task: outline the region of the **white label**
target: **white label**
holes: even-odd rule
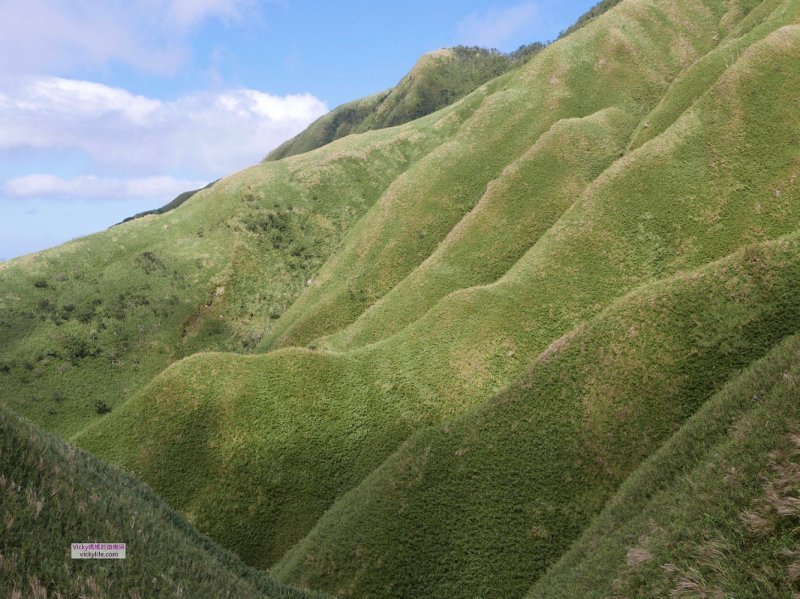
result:
[[[71,553],[72,559],[126,559],[126,543],[71,543]]]

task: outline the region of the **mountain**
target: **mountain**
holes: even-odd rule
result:
[[[534,42],[507,54],[485,48],[460,46],[439,49],[423,56],[409,73],[392,89],[339,106],[316,121],[304,131],[272,151],[264,160],[271,161],[310,151],[350,134],[399,125],[432,113],[462,98],[490,80],[528,61],[545,47],[544,43]],[[564,37],[578,30],[616,5],[621,0],[602,0],[559,36]]]
[[[444,48],[424,55],[409,73],[393,89],[339,106],[310,125],[307,129],[269,153],[265,161],[275,160],[310,151],[350,134],[400,125],[436,111],[460,99],[491,79],[527,61],[545,46],[540,43],[532,43],[509,54],[478,47],[464,47]],[[176,208],[199,192],[213,186],[216,181],[203,188],[182,193],[161,208],[140,213],[128,218],[124,222],[154,214],[163,214]]]
[[[216,181],[215,181],[202,188],[181,193],[168,203],[160,208],[139,213],[131,217],[126,218],[121,222],[125,222],[146,216],[153,215],[163,214],[176,208],[184,203],[200,191],[206,190],[212,187]]]
[[[624,0],[602,3],[561,39],[436,112],[397,126],[374,129],[228,176],[166,214],[147,216],[48,251],[0,264],[0,403],[149,485],[195,529],[283,583],[345,597],[717,597],[792,597],[800,591],[797,554],[800,311],[800,0]]]
[[[272,151],[267,157],[266,161],[277,160],[315,149],[347,135],[400,125],[432,113],[457,101],[488,81],[517,66],[542,49],[544,45],[535,43],[508,54],[482,48],[461,46],[441,49],[424,55],[409,73],[392,89],[369,97],[342,105],[320,118],[298,135]]]

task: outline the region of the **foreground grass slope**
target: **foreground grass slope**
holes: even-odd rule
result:
[[[798,540],[797,523],[800,398],[800,338],[794,335],[719,391],[690,421],[632,475],[570,550],[530,591],[527,597],[605,597],[617,595],[632,597],[679,596],[795,597],[800,589],[797,574]]]
[[[381,341],[338,354],[294,348],[256,356],[201,354],[175,364],[125,406],[80,436],[79,442],[104,457],[128,466],[223,545],[240,547],[255,565],[272,565],[313,527],[318,517],[348,490],[356,486],[413,432],[475,408],[518,377],[553,342],[639,286],[703,267],[744,247],[793,233],[799,227],[796,141],[800,124],[794,108],[800,75],[796,67],[798,2],[780,2],[741,29],[755,5],[706,1],[661,3],[639,0],[622,3],[574,35],[546,49],[521,71],[503,76],[444,112],[416,122],[431,128],[470,106],[469,115],[449,140],[406,170],[350,233],[310,287],[279,320],[267,345],[298,342],[341,328],[444,246],[461,247],[462,257],[481,239],[479,221],[485,214],[487,230],[502,220],[501,210],[486,210],[492,202],[479,203],[490,180],[516,210],[533,224],[531,238],[487,245],[489,253],[473,263],[483,284],[456,291],[431,285],[432,295],[403,330],[393,331]],[[608,165],[620,140],[635,134],[634,117],[646,118],[672,89],[672,83],[701,57],[752,32],[745,49],[661,135]],[[552,181],[539,181],[545,165],[565,154],[558,144],[581,140],[593,166],[556,172]],[[651,413],[653,427],[673,430],[682,420],[663,419],[658,411]],[[546,545],[543,554],[530,560],[548,564],[565,548]],[[771,321],[763,320],[754,336],[774,342]],[[592,144],[602,130],[612,133],[606,144]],[[540,142],[541,163],[526,152]],[[597,495],[596,512],[615,487]],[[527,213],[540,210],[544,216],[541,225]],[[572,538],[588,520],[577,518]],[[449,235],[456,225],[465,229],[463,236]],[[527,187],[537,191],[525,205]],[[500,265],[483,269],[496,256]],[[605,476],[597,463],[593,476]]]
[[[270,597],[276,599],[299,599],[319,596],[293,590],[279,584],[263,573],[247,567],[235,556],[198,533],[148,488],[122,472],[48,434],[0,406],[0,519],[0,595],[13,598],[32,597]],[[127,542],[127,560],[71,560],[70,545],[76,542]]]
[[[692,417],[737,371],[763,356],[786,336],[800,330],[798,236],[793,237],[749,248],[717,263],[638,289],[552,344],[521,379],[476,409],[412,436],[396,453],[322,517],[312,532],[272,569],[280,579],[344,596],[427,597],[521,596],[565,552],[633,472]]]

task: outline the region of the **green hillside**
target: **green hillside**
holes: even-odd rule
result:
[[[125,219],[124,222],[151,215],[159,215],[173,210],[187,201],[192,197],[201,191],[211,188],[216,182],[215,181],[202,188],[181,193],[172,200],[160,208],[141,212]]]
[[[164,216],[147,216],[48,251],[0,264],[0,400],[50,430],[69,436],[127,400],[169,364],[202,348],[244,352],[260,343],[346,234],[400,173],[440,143],[466,113],[461,112],[445,127],[410,126],[403,135],[375,134],[368,144],[344,144],[318,152],[312,161],[320,169],[310,172],[308,158],[299,157],[291,162],[260,165],[223,179]]]
[[[4,597],[230,597],[234,598],[261,597],[296,599],[321,595],[304,593],[282,586],[263,573],[247,567],[237,558],[191,528],[183,518],[163,503],[149,488],[114,468],[48,434],[0,407],[0,518],[0,593]],[[70,560],[70,545],[76,542],[123,542],[127,544],[125,560]]]
[[[298,152],[226,177],[163,215],[150,215],[46,252],[0,264],[0,403],[145,482],[194,528],[284,583],[346,597],[790,597],[799,591],[796,374],[800,315],[800,0],[626,0],[601,3],[558,40],[493,79],[477,84],[479,68],[455,62],[445,68],[474,91],[419,119],[405,109],[411,90],[429,75],[415,77],[404,92],[353,103],[340,123],[384,123],[315,149],[335,115],[310,127]],[[441,69],[444,56],[428,56],[418,69]]]
[[[794,300],[800,290],[800,245],[796,237],[761,246],[753,246],[725,260],[636,290],[552,344],[523,377],[484,405],[414,435],[355,489],[339,500],[300,544],[292,549],[272,571],[281,579],[345,596],[465,596],[521,596],[564,553],[638,467],[685,425],[700,407],[717,401],[715,393],[735,372],[761,357],[785,336],[800,329],[800,310]],[[751,401],[752,393],[738,400]],[[583,597],[582,592],[562,596]]]
[[[267,156],[266,161],[278,160],[313,150],[350,134],[400,125],[430,114],[455,102],[485,83],[530,58],[542,48],[542,44],[532,44],[511,54],[504,54],[483,48],[462,46],[437,50],[423,56],[406,76],[393,89],[339,106],[310,125],[307,129],[274,150]]]

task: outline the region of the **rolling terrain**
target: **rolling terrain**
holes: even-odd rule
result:
[[[0,404],[148,484],[187,524],[283,583],[343,597],[794,597],[800,590],[798,518],[800,259],[800,0],[624,0],[602,3],[557,41],[491,78],[457,61],[447,71],[470,84],[421,119],[406,109],[413,77],[388,94],[349,105],[346,121],[371,124],[329,134],[338,116],[330,114],[263,163],[220,180],[163,215],[150,215],[39,254],[0,264]],[[256,595],[273,589],[218,547],[208,554]],[[65,453],[64,446],[3,411],[6,425]],[[126,476],[109,469],[107,489]],[[421,68],[447,58],[427,56]]]
[[[0,507],[3,525],[0,529],[0,593],[9,598],[84,597],[267,597],[275,599],[322,599],[323,595],[297,591],[280,584],[262,572],[245,566],[237,557],[198,533],[141,482],[44,432],[0,406],[0,490],[3,500]],[[125,538],[130,559],[107,561],[70,561],[70,544],[77,542],[120,542]]]

